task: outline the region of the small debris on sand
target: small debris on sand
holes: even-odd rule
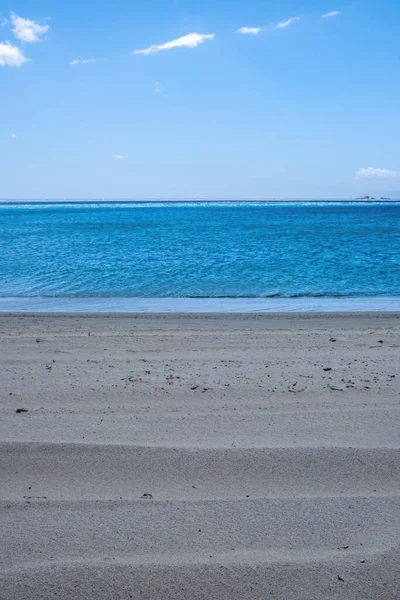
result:
[[[45,496],[23,496],[23,498],[27,500],[34,499],[47,499],[47,497]]]
[[[28,409],[22,408],[17,408],[15,412],[18,414],[23,413],[29,412],[28,411]]]

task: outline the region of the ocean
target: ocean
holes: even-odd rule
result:
[[[84,202],[0,203],[0,310],[193,311],[390,310],[400,310],[400,202],[374,203],[308,202]]]

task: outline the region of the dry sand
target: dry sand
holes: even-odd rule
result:
[[[128,599],[145,600],[400,600],[400,314],[281,315],[0,315],[1,348],[0,363],[1,384],[0,461],[1,503],[0,598],[6,600]]]

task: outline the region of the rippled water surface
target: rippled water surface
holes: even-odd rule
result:
[[[131,203],[84,203],[0,204],[0,297],[121,298],[266,298],[400,296],[400,204],[278,203]]]

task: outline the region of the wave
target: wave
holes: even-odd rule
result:
[[[57,299],[64,300],[120,300],[144,301],[185,300],[258,300],[281,299],[285,300],[296,299],[319,299],[382,298],[400,298],[400,293],[392,292],[380,292],[375,291],[374,293],[357,292],[341,293],[328,292],[324,293],[298,293],[288,294],[278,293],[258,295],[254,294],[236,295],[170,295],[148,296],[134,296],[126,294],[104,294],[100,293],[70,294],[63,293],[57,294],[15,294],[11,296],[0,294],[0,300],[40,299],[47,300]]]

